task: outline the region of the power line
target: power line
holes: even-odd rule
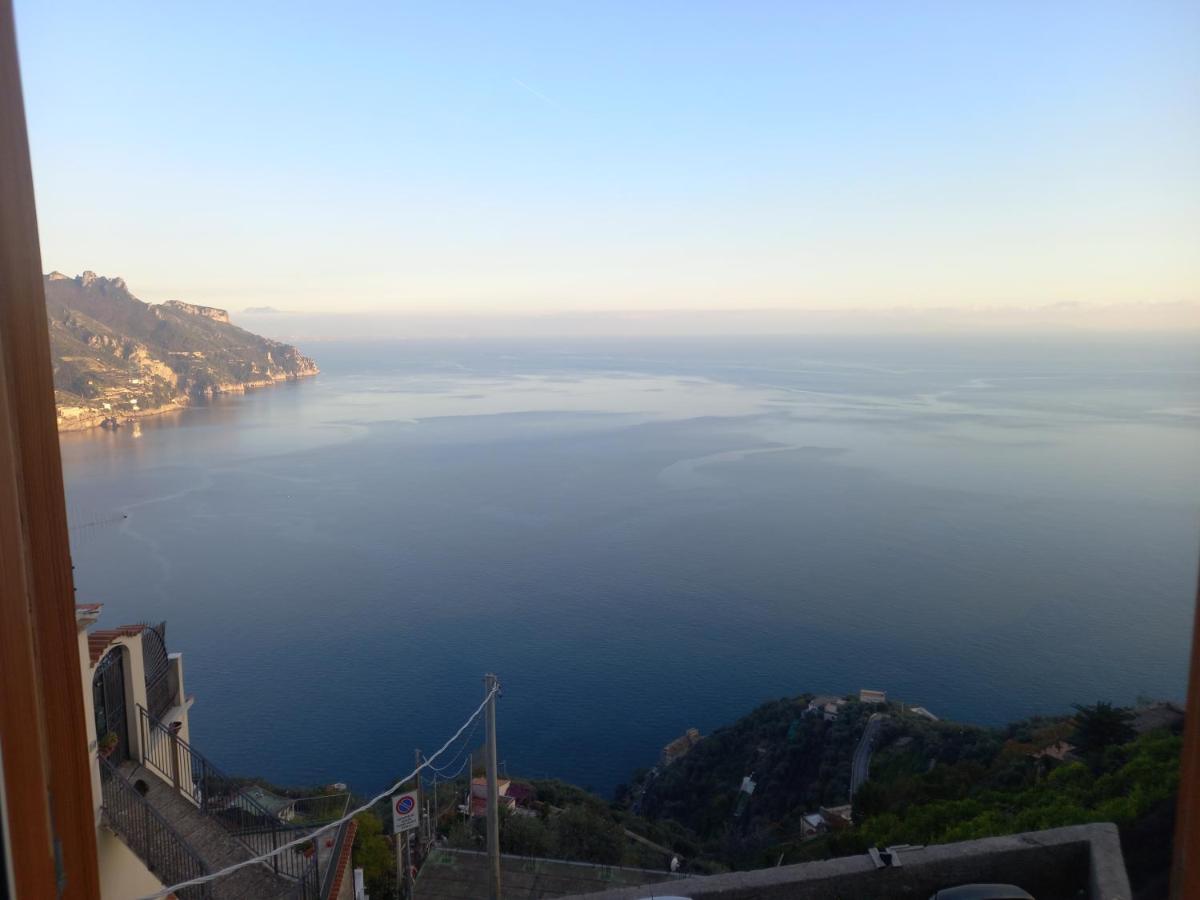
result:
[[[473,713],[445,743],[440,749],[409,774],[359,807],[346,814],[341,818],[259,856],[229,866],[221,870],[181,882],[141,898],[141,900],[159,900],[183,888],[204,884],[244,868],[266,861],[284,851],[313,841],[321,835],[340,826],[360,813],[364,812],[400,789],[402,785],[416,777],[422,769],[438,758],[446,749],[460,737],[470,724],[479,717],[493,697],[499,694],[499,684],[496,683]]]
[[[459,757],[464,751],[468,749],[473,738],[478,729],[479,722],[476,720],[471,731],[464,740],[459,749],[449,761],[443,767],[428,766],[436,775],[441,775],[449,768],[457,763]]]
[[[443,783],[446,783],[452,781],[462,773],[473,758],[473,754],[470,754],[463,759],[462,763],[454,774],[449,776],[435,774],[434,778],[435,782],[440,779]]]

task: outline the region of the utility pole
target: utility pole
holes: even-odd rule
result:
[[[427,824],[427,817],[424,810],[423,804],[424,798],[423,787],[420,772],[422,761],[420,749],[414,750],[414,761],[416,774],[417,802],[417,808],[419,812],[418,827],[416,831],[417,837],[416,841],[418,850],[420,850]]]
[[[409,900],[413,900],[415,885],[413,874],[414,862],[412,831],[404,832],[405,860],[405,870],[404,875],[406,891],[406,896]]]
[[[401,894],[404,889],[404,846],[402,840],[404,835],[401,833],[392,834],[392,840],[396,840],[396,895]]]
[[[489,859],[489,900],[501,900],[499,829],[499,817],[497,767],[496,718],[495,712],[497,677],[490,673],[485,676],[486,716],[486,769],[487,791],[487,844]]]
[[[429,841],[431,847],[436,837],[436,824],[439,818],[439,809],[437,799],[437,772],[434,770],[433,781],[432,804],[432,814],[430,818]]]
[[[414,752],[415,768],[415,779],[417,798],[418,824],[416,830],[416,842],[413,841],[413,831],[406,832],[407,859],[406,880],[408,891],[408,897],[412,900],[415,890],[415,881],[413,873],[415,866],[414,842],[418,851],[420,847],[421,823],[421,781],[420,777],[421,753],[417,748]]]

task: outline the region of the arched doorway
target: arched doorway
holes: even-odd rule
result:
[[[97,740],[101,742],[110,731],[117,736],[117,744],[108,759],[114,766],[129,758],[129,746],[125,687],[124,656],[121,648],[115,648],[103,657],[97,666],[93,681],[93,698]]]

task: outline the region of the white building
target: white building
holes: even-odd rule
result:
[[[221,867],[229,861],[247,859],[306,836],[317,823],[291,824],[296,801],[272,796],[255,785],[226,776],[192,746],[189,719],[192,700],[185,692],[182,654],[167,652],[164,625],[134,624],[88,631],[101,614],[100,604],[76,606],[76,623],[91,777],[101,900],[123,900],[149,894]],[[311,849],[281,853],[269,864],[249,866],[214,882],[210,894],[194,888],[179,891],[180,900],[202,897],[309,898],[352,900],[354,888],[349,863],[354,831],[352,822],[312,843]]]
[[[88,744],[92,773],[92,791],[102,898],[125,898],[150,894],[164,886],[141,858],[118,835],[113,825],[117,807],[133,798],[120,796],[123,785],[113,780],[112,772],[124,762],[143,758],[164,737],[138,725],[142,710],[158,709],[164,721],[179,722],[178,735],[184,741],[191,739],[187,713],[191,704],[184,693],[182,655],[166,653],[163,629],[136,624],[87,632],[87,628],[99,619],[100,604],[76,606],[76,618]],[[147,674],[147,662],[153,670]]]

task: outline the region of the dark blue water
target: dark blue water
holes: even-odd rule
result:
[[[1085,701],[1182,695],[1200,536],[1200,354],[1193,344],[1171,340],[837,340],[309,345],[324,370],[320,378],[251,393],[122,430],[63,436],[79,599],[104,602],[103,624],[166,618],[171,648],[184,652],[195,744],[228,770],[296,784],[343,780],[366,792],[409,770],[414,747],[436,748],[478,703],[485,671],[501,674],[500,749],[510,773],[557,776],[607,791],[690,725],[707,732],[777,695],[874,687],[952,718],[992,724]]]

